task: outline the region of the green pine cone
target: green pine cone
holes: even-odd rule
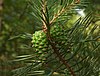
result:
[[[41,31],[36,31],[33,35],[32,39],[33,47],[34,47],[39,59],[44,60],[45,60],[45,59],[47,55],[46,55],[48,52],[49,47],[48,49],[48,44],[47,40],[46,35],[43,31],[44,30],[39,30]]]
[[[60,26],[53,26],[50,31],[51,37],[52,37],[56,47],[59,49],[57,50],[66,50],[67,42],[67,30],[64,29]]]
[[[42,57],[41,58],[45,57],[45,55],[42,55],[42,54],[45,54],[48,53],[49,50],[53,50],[49,47],[49,44],[47,40],[46,34],[43,32],[43,30],[37,31],[33,34],[33,37],[32,37],[32,43],[33,43],[33,46],[38,54],[40,54]],[[66,44],[66,41],[67,39],[66,39],[66,31],[62,29],[62,27],[59,26],[54,26],[51,28],[51,30],[50,30],[50,34],[53,39],[53,40],[55,42],[56,45],[55,46],[57,46],[58,49],[62,48],[62,45],[64,46]],[[46,56],[47,56],[47,55]]]
[[[52,26],[51,32],[50,30],[51,36],[54,40],[56,42],[61,44],[65,44],[67,39],[66,37],[67,35],[66,29],[65,31],[61,26],[54,26],[53,28]]]
[[[32,40],[33,46],[36,50],[39,54],[40,53],[45,52],[48,48],[48,44],[47,40],[46,35],[41,29],[40,31],[36,31],[33,35]]]

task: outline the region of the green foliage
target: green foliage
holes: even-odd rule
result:
[[[38,66],[37,68],[37,72],[42,72],[40,73],[34,73],[36,72],[36,68],[34,68],[32,69],[32,66],[31,69],[33,70],[27,71],[27,74],[25,70],[25,72],[28,76],[29,74],[30,76],[30,71],[34,71],[32,72],[31,73],[31,74],[39,76],[37,75],[41,74],[40,76],[44,75],[48,76],[52,75],[51,76],[56,72],[57,72],[59,76],[59,74],[64,75],[70,76],[71,74],[68,68],[65,67],[63,62],[60,60],[59,56],[62,56],[66,61],[67,59],[68,64],[70,64],[71,68],[73,68],[74,71],[77,76],[85,76],[83,75],[87,76],[94,75],[92,76],[99,75],[99,69],[100,67],[99,62],[100,64],[99,56],[100,52],[99,54],[100,42],[98,41],[99,37],[97,36],[93,36],[95,30],[97,29],[98,25],[92,24],[93,17],[92,17],[89,15],[88,15],[83,19],[81,19],[77,20],[77,21],[73,27],[68,31],[67,32],[66,36],[67,38],[66,42],[67,44],[66,46],[62,46],[61,44],[61,49],[58,50],[60,54],[59,55],[54,52],[51,51],[53,50],[45,50],[49,52],[47,53],[43,52],[42,49],[39,49],[38,48],[39,47],[43,48],[44,48],[45,42],[44,44],[40,46],[41,41],[40,41],[37,43],[32,45],[36,45],[39,46],[34,48],[37,48],[37,49],[39,50],[37,51],[42,51],[41,55],[47,56],[47,55],[49,56],[45,59],[47,60],[40,60],[41,56],[38,52],[39,57],[38,58],[34,57],[33,56],[32,61],[29,57],[28,61],[29,59],[34,64],[33,66],[34,67]],[[87,31],[86,33],[86,30],[90,27],[88,26],[93,26],[92,29],[91,28],[89,32]],[[26,59],[23,58],[21,58],[25,60],[23,61],[27,61],[27,60],[28,57],[25,57]],[[40,38],[36,38],[36,42],[38,40],[40,40],[41,36]],[[20,72],[16,73],[19,74],[23,74]],[[44,39],[47,37],[45,36],[44,36],[45,38]],[[54,50],[56,49],[51,48]],[[59,48],[58,46],[57,49]],[[67,47],[65,48],[62,47]],[[36,66],[34,66],[35,65],[36,63]],[[40,66],[37,65],[42,65]],[[41,40],[43,40],[42,38]],[[29,65],[31,66],[33,65]],[[64,37],[63,38],[64,40]]]
[[[90,13],[88,10],[93,11],[100,8],[98,8],[99,4],[96,9],[93,10],[92,8],[95,8],[95,5],[91,6],[93,3],[92,1],[85,2],[88,0],[81,0],[79,4],[76,0],[24,0],[6,0],[4,1],[3,16],[3,20],[5,20],[1,23],[4,25],[0,28],[2,29],[0,35],[1,35],[0,40],[0,60],[1,62],[0,67],[5,69],[0,70],[0,75],[4,75],[15,76],[99,76],[100,74],[100,51],[99,53],[100,45],[100,31],[99,20],[98,16],[95,15],[99,13],[99,12],[94,13],[94,12]],[[77,13],[77,12],[74,10],[79,8],[81,9],[85,9],[85,12],[88,13],[85,17],[79,17]],[[9,62],[9,59],[13,59],[11,60]],[[75,18],[78,16],[79,18]],[[19,67],[14,67],[17,66]]]

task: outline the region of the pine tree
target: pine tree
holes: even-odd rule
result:
[[[76,16],[77,14],[76,9],[84,8],[85,4],[86,5],[88,4],[84,1],[86,0],[29,0],[28,3],[33,10],[32,14],[35,19],[37,20],[37,24],[41,26],[41,29],[36,29],[36,30],[32,35],[31,39],[32,39],[31,43],[32,43],[33,54],[22,56],[18,58],[22,58],[22,60],[26,61],[27,65],[27,66],[21,68],[14,71],[14,76],[99,76],[100,74],[100,55],[99,57],[100,51],[99,53],[100,46],[100,42],[99,25],[97,24],[93,14],[89,12],[87,13],[85,17],[79,17],[78,20],[75,16],[75,20],[77,20],[71,25],[68,23],[74,15]]]

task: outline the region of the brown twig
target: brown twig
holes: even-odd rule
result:
[[[46,0],[42,0],[42,16],[45,21],[46,19],[43,13],[47,12],[46,11],[46,2],[47,4]],[[42,20],[43,26],[43,31],[46,32],[47,31],[47,27],[45,22]]]
[[[76,0],[75,3],[78,4],[80,3],[80,0]]]

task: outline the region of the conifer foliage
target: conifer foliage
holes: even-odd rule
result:
[[[42,26],[41,27],[41,29],[37,29],[32,35],[31,40],[33,52],[33,54],[23,56],[19,57],[21,59],[26,62],[27,66],[21,68],[13,71],[14,75],[15,76],[58,76],[99,76],[100,74],[100,50],[99,52],[100,46],[100,30],[97,28],[100,28],[100,26],[97,24],[96,24],[94,16],[91,12],[87,13],[85,17],[80,17],[72,24],[74,25],[68,25],[68,21],[74,16],[72,15],[77,15],[77,13],[75,9],[83,9],[85,5],[88,5],[86,1],[85,3],[85,0],[29,0],[28,3],[29,5],[32,9],[32,14],[34,18],[36,18],[38,25]]]

